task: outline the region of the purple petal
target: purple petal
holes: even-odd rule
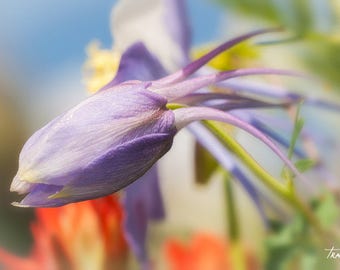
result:
[[[147,229],[149,220],[156,219],[160,219],[164,218],[164,210],[158,181],[157,169],[155,165],[151,170],[144,175],[138,180],[127,187],[125,197],[123,202],[126,213],[125,223],[125,232],[130,246],[134,253],[145,269],[148,269],[148,259],[146,245],[146,241]],[[142,43],[135,43],[123,54],[116,77],[103,90],[127,80],[139,80],[148,81],[160,78],[166,74],[165,70],[158,61],[147,49]]]
[[[65,204],[65,199],[60,199],[49,202],[48,197],[53,195],[59,192],[62,188],[62,186],[51,185],[39,184],[34,184],[31,188],[29,194],[19,203],[14,203],[14,205],[19,206],[27,206],[32,207],[30,206],[39,207],[47,207],[45,206],[52,207],[59,206]],[[44,202],[48,202],[49,205],[44,204]]]
[[[256,108],[279,107],[284,107],[293,104],[290,102],[275,103],[267,102],[247,97],[235,94],[225,93],[217,93],[205,92],[203,93],[193,93],[180,98],[174,100],[173,102],[188,105],[202,105],[226,111],[241,108]]]
[[[289,91],[283,87],[277,86],[269,85],[262,83],[251,81],[247,81],[238,79],[230,80],[218,83],[219,90],[223,90],[223,87],[229,93],[231,89],[236,93],[243,94],[249,93],[253,95],[257,95],[263,98],[263,97],[276,98],[289,101],[290,100],[299,102],[299,101],[303,100],[304,105],[307,105],[317,107],[324,109],[336,111],[340,111],[340,101],[336,102],[328,100],[323,100],[322,98],[306,96],[294,93]]]
[[[165,85],[166,84],[172,84],[182,80],[186,78],[195,72],[200,68],[206,64],[212,59],[218,55],[234,46],[243,41],[255,36],[271,32],[277,31],[280,29],[266,29],[262,30],[259,30],[248,33],[233,39],[222,44],[207,54],[192,62],[183,68],[179,71],[162,79],[158,80],[158,83]]]
[[[153,134],[136,139],[108,150],[91,163],[74,171],[72,175],[64,175],[65,179],[72,180],[62,187],[61,185],[57,186],[50,184],[32,184],[33,186],[29,193],[21,203],[33,207],[44,207],[59,206],[63,204],[85,200],[105,196],[117,191],[130,184],[147,172],[156,161],[169,150],[172,144],[172,137],[167,134]]]
[[[204,101],[213,100],[238,100],[236,101],[243,100],[252,100],[252,99],[235,94],[223,93],[219,93],[206,92],[202,93],[193,93],[177,99],[173,102],[185,104],[192,105],[204,102]]]
[[[151,81],[165,76],[166,72],[162,65],[160,63],[147,49],[142,42],[137,42],[129,47],[122,55],[117,73],[113,80],[107,85],[100,90],[104,90],[123,82],[131,80]]]
[[[147,270],[148,260],[146,245],[147,226],[150,219],[160,219],[164,218],[164,210],[158,182],[157,168],[154,166],[151,170],[144,175],[137,181],[126,188],[126,194],[123,202],[126,213],[125,224],[125,232],[130,246],[140,262]],[[107,89],[122,82],[129,80],[138,80],[149,81],[160,78],[166,74],[165,70],[155,57],[152,55],[142,43],[135,43],[122,55],[118,71],[114,79],[106,86],[102,90]],[[136,155],[132,152],[132,156]]]
[[[265,83],[253,81],[249,81],[242,79],[235,78],[227,81],[221,82],[217,84],[220,89],[226,88],[227,93],[232,89],[235,93],[242,94],[249,94],[256,95],[262,98],[267,97],[272,98],[285,99],[289,99],[300,100],[301,96],[297,94],[289,92],[288,90],[282,87],[274,85],[269,85]]]
[[[124,223],[126,236],[130,246],[140,262],[145,264],[148,260],[146,243],[148,219],[157,220],[163,219],[165,215],[164,210],[163,202],[160,191],[157,167],[154,166],[142,177],[131,185],[127,187],[123,202],[126,213],[125,221]]]
[[[224,111],[230,111],[238,109],[242,109],[261,108],[271,108],[275,107],[277,108],[281,107],[282,108],[287,106],[287,103],[271,103],[255,100],[242,100],[238,101],[234,101],[214,102],[207,102],[203,104],[202,105]]]
[[[190,108],[184,108],[178,109],[174,111],[175,115],[176,123],[177,128],[179,129],[189,124],[194,121],[205,120],[214,120],[224,122],[233,125],[242,129],[260,140],[268,146],[287,166],[297,176],[302,180],[308,183],[308,182],[295,166],[281,151],[268,137],[258,130],[246,122],[236,117],[231,114],[214,109],[205,107],[192,107]]]
[[[259,120],[253,117],[251,120],[251,124],[259,130],[276,141],[282,145],[287,148],[289,148],[290,144],[289,140],[288,140],[280,134],[276,132],[265,124]],[[307,158],[306,154],[300,149],[295,147],[294,149],[294,153],[300,158]]]
[[[165,86],[161,84],[153,83],[152,90],[166,97],[170,102],[184,96],[188,95],[197,90],[217,83],[229,79],[239,77],[255,75],[274,75],[297,76],[301,77],[306,75],[304,75],[293,71],[276,69],[266,68],[258,68],[252,69],[241,69],[231,70],[214,74],[208,75],[204,75],[168,86]],[[175,87],[176,91],[173,91]]]
[[[148,203],[149,209],[148,213],[151,220],[161,220],[165,218],[165,212],[164,205],[161,193],[159,182],[158,172],[157,165],[155,165],[153,170],[152,168],[149,177],[152,179],[147,182],[149,183],[144,184],[145,193],[149,192],[150,195],[147,197],[149,198]]]
[[[37,183],[48,185],[64,186],[60,193],[48,198],[41,198],[41,205],[55,199],[67,197],[69,202],[78,201],[103,196],[114,192],[132,182],[146,172],[171,146],[173,137],[176,132],[174,124],[174,113],[165,108],[166,100],[157,94],[146,90],[147,84],[136,83],[134,84],[125,84],[97,93],[56,119],[32,136],[21,152],[19,162],[19,170],[12,184],[12,190],[21,192],[28,187],[19,183],[22,182],[33,185]]]
[[[164,118],[160,117],[163,113],[159,110],[166,105],[166,100],[146,90],[144,85],[135,85],[131,86],[122,86],[98,93],[92,96],[46,126],[31,137],[23,149],[20,155],[21,170],[27,170],[38,171],[43,177],[45,173],[52,174],[58,177],[58,174],[72,170],[77,163],[84,164],[88,164],[93,161],[95,157],[105,152],[112,147],[119,145],[132,138],[146,134],[150,131],[159,129],[156,133],[166,132],[167,127],[171,121],[171,114],[165,113],[168,116]]]
[[[304,98],[304,104],[321,108],[322,109],[332,110],[338,112],[340,111],[340,101],[337,102],[337,103],[329,101],[323,100],[316,98],[310,98],[306,97],[308,98]]]

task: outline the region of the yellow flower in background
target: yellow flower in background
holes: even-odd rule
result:
[[[253,45],[247,42],[243,42],[228,50],[222,53],[218,56],[210,61],[208,65],[218,70],[226,70],[238,68],[247,66],[255,61],[260,55],[259,49]],[[216,46],[213,44],[207,44],[193,50],[191,54],[193,59],[197,59],[205,54]]]
[[[95,41],[89,44],[86,51],[87,51],[88,58],[84,65],[85,75],[84,79],[86,87],[90,93],[94,93],[102,87],[109,83],[115,75],[117,71],[119,65],[121,54],[114,50],[104,49],[100,49],[100,43]]]

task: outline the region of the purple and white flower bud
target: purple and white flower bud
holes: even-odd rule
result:
[[[239,42],[254,36],[265,33],[271,30],[259,30],[228,41],[173,74],[149,82],[135,81],[127,81],[119,84],[120,80],[129,77],[127,65],[123,60],[115,80],[106,87],[64,114],[58,117],[33,135],[25,145],[20,155],[18,172],[13,181],[11,190],[27,195],[17,206],[51,207],[108,195],[125,187],[146,173],[151,166],[169,150],[177,131],[195,121],[212,120],[228,123],[246,131],[261,141],[273,151],[298,178],[305,180],[295,166],[269,137],[256,127],[238,117],[229,111],[235,108],[274,107],[284,107],[298,102],[302,97],[287,92],[275,102],[252,98],[235,93],[213,93],[206,88],[232,78],[254,75],[274,74],[294,76],[302,75],[293,71],[259,68],[230,70],[213,74],[190,77],[215,56]],[[136,44],[128,53],[145,51],[143,46]],[[158,65],[152,65],[152,72],[163,72]],[[150,61],[155,64],[155,60],[149,55],[144,55]],[[180,103],[171,107],[168,102]],[[143,71],[150,72],[149,68]],[[167,108],[174,107],[173,111]]]
[[[119,190],[128,185],[140,177],[161,157],[168,151],[171,146],[176,130],[174,122],[174,113],[166,108],[167,100],[159,94],[146,90],[150,83],[131,81],[99,92],[52,121],[34,134],[23,147],[19,160],[19,169],[11,186],[11,190],[28,195],[17,205],[22,206],[45,207],[57,206],[69,203],[103,196]]]

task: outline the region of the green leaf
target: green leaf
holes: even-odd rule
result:
[[[302,103],[300,103],[297,107],[297,108],[294,121],[294,126],[292,134],[288,151],[288,158],[291,160],[293,156],[296,144],[301,132],[304,125],[304,121],[300,116],[300,110]],[[281,174],[284,179],[286,179],[288,185],[290,190],[294,191],[293,175],[289,169],[285,166],[284,166]]]
[[[295,162],[296,169],[297,168],[300,172],[304,172],[309,170],[314,167],[315,163],[315,161],[310,159],[302,159]]]
[[[202,184],[207,184],[209,181],[213,173],[218,169],[219,165],[218,163],[212,155],[204,148],[200,145],[201,144],[196,143],[195,148],[195,178],[197,183]]]
[[[300,119],[300,109],[302,104],[300,103],[297,108],[297,109],[294,122],[294,127],[290,143],[290,146],[288,152],[288,158],[291,159],[293,155],[296,144],[301,132],[304,125],[304,121],[301,117]]]
[[[328,193],[321,201],[316,210],[316,214],[320,221],[322,226],[326,229],[330,228],[335,222],[339,217],[339,211],[337,203],[336,205],[336,200],[332,194]]]

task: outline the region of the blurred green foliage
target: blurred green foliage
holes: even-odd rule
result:
[[[285,224],[276,221],[271,223],[272,234],[265,240],[265,245],[267,257],[265,269],[270,270],[276,269],[277,270],[291,269],[308,270],[316,270],[320,269],[327,270],[335,270],[339,261],[327,259],[328,252],[325,249],[336,246],[335,240],[329,237],[320,239],[320,236],[312,229],[301,215],[297,214],[289,223]],[[315,212],[321,222],[324,229],[330,229],[339,218],[338,206],[333,195],[328,194],[313,203]]]
[[[0,72],[0,247],[13,251],[20,254],[27,253],[30,248],[31,236],[29,229],[29,223],[33,215],[33,210],[14,207],[10,203],[18,199],[17,195],[9,192],[9,186],[16,172],[19,152],[24,142],[26,135],[26,128],[23,121],[23,111],[18,103],[15,103],[14,94],[18,86],[4,78]]]
[[[207,184],[213,174],[219,166],[219,165],[215,158],[203,147],[198,143],[196,143],[195,148],[195,178],[197,183],[202,184]]]
[[[291,31],[300,36],[310,33],[319,32],[321,25],[334,25],[337,21],[337,17],[336,10],[334,9],[332,1],[320,1],[298,0],[282,0],[284,1],[276,0],[217,0],[230,9],[231,8],[246,15],[247,17],[266,21],[276,26],[281,26]]]
[[[327,81],[329,83],[339,89],[340,85],[340,76],[337,74],[340,67],[340,29],[339,25],[340,19],[340,4],[336,1],[284,0],[216,0],[224,6],[228,12],[237,12],[237,14],[242,14],[248,19],[266,23],[272,26],[281,26],[290,32],[292,36],[285,41],[295,42],[298,46],[296,56],[308,69]]]
[[[339,34],[329,35],[316,35],[310,36],[303,47],[301,48],[300,53],[305,64],[308,67],[315,73],[316,73],[327,80],[331,82],[336,86],[340,86],[340,78],[339,74],[340,66],[340,32]]]

